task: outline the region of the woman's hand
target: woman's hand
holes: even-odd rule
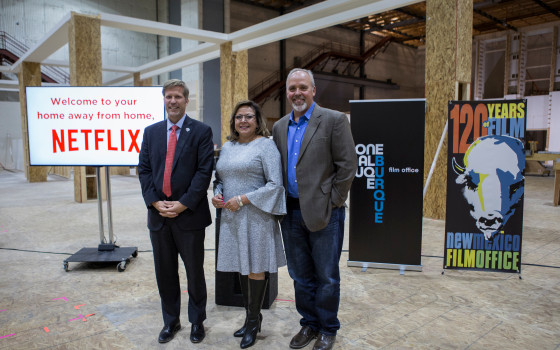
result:
[[[223,208],[225,203],[224,203],[222,194],[216,194],[211,200],[214,207],[217,208]]]
[[[240,207],[237,201],[237,196],[234,196],[226,202],[223,205],[224,208],[229,210],[233,212],[237,211],[241,208]]]

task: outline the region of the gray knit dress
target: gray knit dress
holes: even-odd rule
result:
[[[235,196],[245,194],[250,202],[234,212],[225,209],[221,210],[219,241],[217,263],[217,270],[225,272],[239,272],[244,275],[251,273],[269,272],[273,273],[277,272],[278,267],[286,265],[280,229],[278,219],[286,213],[285,193],[283,187],[281,158],[274,142],[266,137],[262,137],[247,143],[227,142],[223,145],[216,167],[216,180],[214,184],[214,194],[221,193],[225,202]]]

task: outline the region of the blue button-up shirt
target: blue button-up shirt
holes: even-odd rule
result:
[[[311,115],[315,106],[315,101],[304,115],[299,118],[298,123],[294,122],[294,116],[292,111],[288,128],[287,145],[287,187],[288,197],[299,198],[296,171],[296,166],[301,147],[301,143]]]

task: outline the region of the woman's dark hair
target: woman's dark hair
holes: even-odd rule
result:
[[[238,133],[235,129],[235,117],[239,109],[246,106],[250,107],[254,110],[257,123],[257,127],[255,131],[255,135],[266,136],[270,136],[270,132],[268,130],[266,126],[266,121],[262,114],[260,106],[256,103],[250,100],[243,100],[238,102],[234,108],[232,113],[230,117],[230,135],[226,138],[231,141],[237,141],[239,137]]]

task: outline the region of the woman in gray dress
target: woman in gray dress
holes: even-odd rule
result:
[[[221,208],[220,233],[217,262],[217,270],[227,272],[239,272],[242,292],[246,310],[246,319],[243,327],[234,333],[234,337],[243,337],[240,346],[246,349],[254,344],[262,322],[261,310],[267,283],[264,272],[277,273],[278,267],[286,265],[278,219],[286,213],[286,207],[280,156],[274,142],[265,136],[269,135],[259,106],[252,101],[241,101],[236,106],[230,118],[230,130],[229,141],[223,145],[216,167],[216,178],[212,203],[217,208]]]

